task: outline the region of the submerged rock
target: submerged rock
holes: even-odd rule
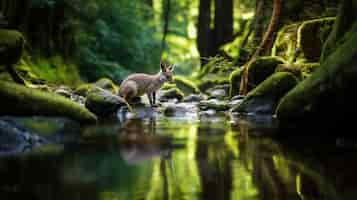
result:
[[[91,123],[96,122],[97,118],[95,115],[85,108],[74,102],[66,98],[56,94],[41,91],[34,89],[29,88],[16,84],[10,82],[0,81],[0,115],[6,115],[29,116],[36,115],[57,116],[61,116],[66,117],[85,123]]]
[[[94,87],[88,94],[88,95],[85,102],[86,109],[87,108],[94,113],[102,117],[108,116],[113,114],[116,113],[119,108],[126,105],[124,99],[118,96],[113,94],[110,92],[99,87]]]
[[[253,90],[245,97],[241,103],[231,109],[231,112],[247,113],[268,114],[274,114],[277,105],[281,97],[283,96],[297,84],[298,82],[297,78],[291,73],[287,72],[279,72],[274,74],[267,79],[257,87]]]

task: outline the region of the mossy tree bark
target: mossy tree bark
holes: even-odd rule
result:
[[[332,31],[329,35],[329,36],[324,45],[322,53],[320,58],[320,62],[322,62],[335,50],[338,45],[343,43],[345,39],[343,37],[347,31],[351,28],[352,24],[357,20],[357,14],[354,9],[356,9],[357,7],[356,5],[357,3],[356,1],[347,0],[343,0],[339,8],[339,13],[338,15]]]

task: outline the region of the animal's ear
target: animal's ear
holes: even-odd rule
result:
[[[173,72],[176,66],[177,65],[173,65],[169,67],[168,66],[168,70],[172,72]]]
[[[166,72],[167,70],[166,64],[161,60],[160,63],[160,67],[162,72]]]

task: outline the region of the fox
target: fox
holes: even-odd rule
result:
[[[134,113],[132,108],[129,103],[130,99],[134,97],[138,97],[146,94],[149,101],[151,107],[155,107],[156,95],[156,91],[160,89],[165,82],[174,83],[173,78],[173,72],[176,65],[169,66],[161,60],[160,63],[160,71],[156,74],[135,73],[130,75],[125,79],[123,81],[120,85],[118,95],[123,98],[130,112]]]

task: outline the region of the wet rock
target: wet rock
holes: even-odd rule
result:
[[[212,109],[218,111],[225,111],[229,109],[228,103],[226,101],[222,101],[217,99],[210,99],[208,100],[200,101],[199,106],[201,110],[205,110]]]
[[[218,85],[210,89],[209,89],[206,91],[210,97],[218,99],[223,99],[227,97],[228,95],[230,86],[227,84],[223,84],[225,85]]]
[[[183,98],[183,102],[198,102],[205,99],[205,98],[201,93],[200,95],[196,94],[191,94]]]
[[[128,119],[148,119],[157,117],[158,113],[158,109],[154,107],[146,106],[132,106],[134,113],[130,113],[127,108],[123,106],[123,107],[120,108],[117,113],[117,117],[119,120],[120,121],[124,121]]]
[[[101,88],[97,87],[94,87],[88,94],[87,98],[85,102],[85,106],[91,111],[99,116],[103,117],[112,115],[112,114],[116,113],[119,108],[126,105],[124,100],[121,97],[114,95],[110,92]]]
[[[97,118],[95,115],[85,108],[74,102],[64,97],[52,93],[44,92],[35,89],[29,88],[16,84],[10,82],[0,81],[0,115],[30,116],[37,115],[54,116],[58,116],[67,117],[78,121],[84,123],[91,123],[96,122]]]
[[[282,97],[298,83],[297,79],[292,73],[286,72],[279,72],[274,74],[263,82],[256,88],[250,92],[248,94],[243,100],[243,101],[236,106],[231,109],[232,112],[247,113],[272,114],[274,113],[278,103],[281,97]]]
[[[198,109],[196,105],[191,103],[179,103],[177,104],[171,104],[165,105],[164,111],[163,111],[165,116],[176,117],[182,117],[190,115],[196,115],[196,114],[198,111]]]
[[[183,99],[184,95],[178,88],[172,88],[168,90],[162,90],[160,95],[159,100],[163,102],[168,101],[170,99],[178,99],[176,100],[181,101]]]

